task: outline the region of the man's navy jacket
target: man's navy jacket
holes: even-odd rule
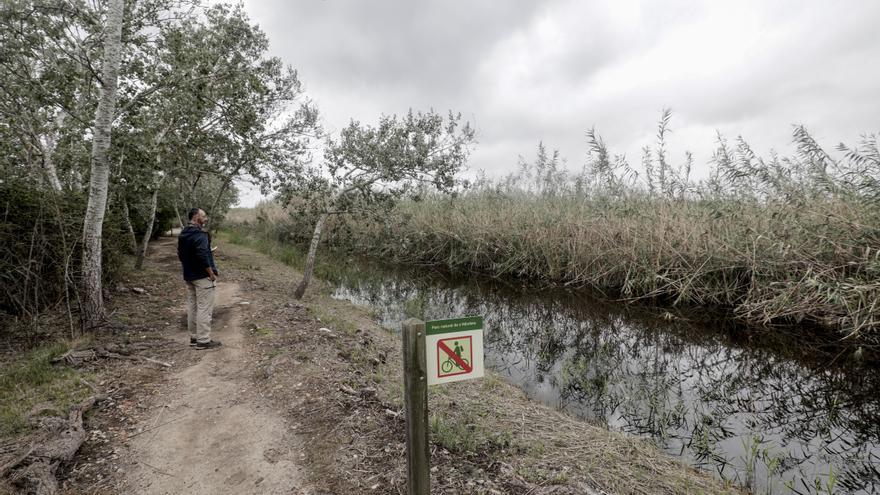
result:
[[[215,273],[219,273],[216,267],[211,250],[208,234],[196,225],[189,225],[180,232],[178,239],[178,256],[182,264],[183,274],[184,280],[189,281],[196,280],[209,277],[205,268],[210,266]]]

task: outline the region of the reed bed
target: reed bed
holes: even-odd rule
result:
[[[664,303],[730,308],[738,318],[757,324],[811,322],[843,332],[841,336],[876,342],[877,325],[880,320],[880,267],[877,218],[866,218],[866,211],[845,202],[819,199],[807,208],[780,203],[756,204],[632,199],[621,204],[567,197],[545,198],[529,195],[504,195],[482,192],[455,199],[438,198],[401,204],[385,222],[349,226],[347,235],[332,239],[338,245],[399,262],[440,264],[455,270],[472,270],[504,277],[519,277],[599,290],[613,297],[653,300]]]
[[[560,168],[558,156],[540,146],[534,162],[521,161],[518,172],[499,180],[480,180],[450,197],[426,192],[417,199],[398,203],[392,210],[369,221],[359,217],[339,217],[325,240],[335,247],[402,263],[421,263],[601,291],[609,297],[725,309],[748,324],[803,324],[828,330],[834,339],[880,349],[880,159],[876,136],[865,136],[857,148],[838,147],[838,159],[823,151],[803,128],[794,128],[796,151],[793,157],[761,159],[741,139],[731,146],[720,136],[710,178],[698,182],[690,179],[691,157],[673,167],[664,153],[669,114],[663,113],[655,149],[646,147],[640,171],[632,169],[624,158],[610,154],[598,134],[589,133],[590,153],[583,171],[575,176]],[[308,239],[310,221],[293,208],[286,218],[261,212],[264,231],[275,232],[280,240]]]

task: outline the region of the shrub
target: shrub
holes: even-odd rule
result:
[[[0,292],[0,311],[20,317],[34,317],[45,309],[66,301],[75,307],[82,251],[81,236],[86,199],[83,193],[72,191],[55,192],[26,181],[0,181],[0,206],[4,210],[0,222],[0,283],[6,289]],[[121,223],[111,207],[105,220],[103,258],[105,286],[112,283],[118,275],[125,243]]]

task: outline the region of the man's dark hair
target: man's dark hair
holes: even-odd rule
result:
[[[190,222],[193,218],[201,209],[197,207],[193,207],[195,208],[191,208],[188,212],[188,220],[190,220]]]

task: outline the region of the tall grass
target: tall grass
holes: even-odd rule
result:
[[[533,163],[521,161],[518,171],[500,180],[480,179],[454,196],[424,195],[419,200],[400,203],[386,218],[372,222],[341,218],[327,241],[339,247],[400,262],[441,264],[448,267],[596,289],[614,297],[726,308],[743,320],[756,324],[809,322],[840,333],[838,337],[877,347],[880,316],[880,161],[876,136],[864,136],[857,148],[839,146],[835,157],[821,148],[803,127],[794,128],[795,155],[760,158],[741,137],[733,145],[720,136],[708,179],[696,181],[691,178],[691,154],[675,166],[665,150],[670,116],[665,111],[658,126],[657,143],[645,147],[639,169],[631,166],[624,157],[612,155],[596,131],[588,132],[589,154],[582,172],[573,175],[561,168],[558,153],[548,153],[542,144]],[[305,238],[302,218],[295,212],[287,219],[272,219],[273,229],[290,232],[289,239]]]

